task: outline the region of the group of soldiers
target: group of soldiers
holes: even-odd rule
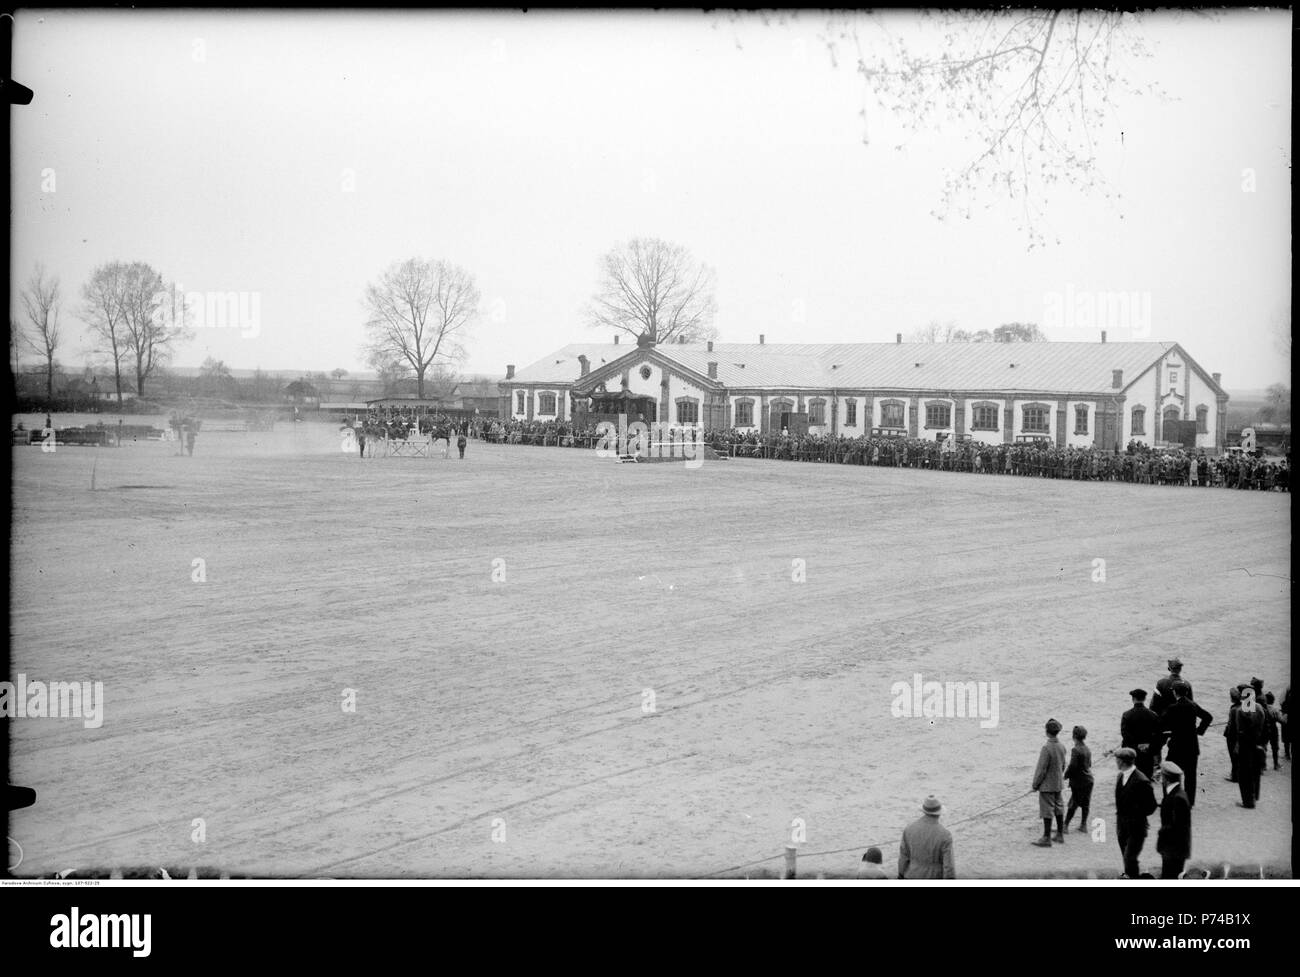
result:
[[[373,409],[363,417],[342,418],[341,430],[352,429],[360,456],[365,458],[367,443],[373,446],[383,440],[403,440],[429,434],[433,441],[446,441],[445,455],[450,449],[451,439],[459,433],[458,444],[461,457],[464,457],[465,439],[469,432],[469,421],[458,422],[449,416],[440,414],[420,414],[404,409]]]
[[[502,421],[493,419],[484,423],[475,431],[481,439],[490,443],[527,444],[573,447],[594,445],[596,437],[595,428],[589,425],[580,428],[572,422],[552,420],[545,421],[535,420],[531,421],[512,419]]]
[[[192,458],[197,435],[202,423],[201,419],[185,414],[174,412],[169,416],[169,426],[173,435],[173,439],[178,442],[178,453],[187,453]]]

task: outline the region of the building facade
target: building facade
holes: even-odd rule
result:
[[[761,336],[758,344],[715,343],[654,345],[649,343],[573,344],[517,372],[512,365],[498,385],[502,418],[576,422],[617,412],[652,422],[765,432],[788,430],[853,437],[880,433],[941,440],[949,437],[995,443],[1045,439],[1057,445],[1117,449],[1132,441],[1152,446],[1177,443],[1211,452],[1222,451],[1226,441],[1228,397],[1217,373],[1208,374],[1176,343],[902,343],[822,344],[766,344]]]

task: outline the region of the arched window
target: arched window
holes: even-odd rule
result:
[[[680,424],[696,424],[699,420],[699,400],[694,398],[683,398],[676,399],[677,416],[675,421]]]
[[[751,399],[738,400],[735,405],[734,426],[739,428],[753,426],[753,419],[754,401]]]
[[[541,392],[538,396],[538,416],[555,416],[556,412],[556,394],[553,392]]]
[[[857,401],[851,398],[846,400],[845,427],[857,427]]]
[[[516,391],[516,409],[515,413],[521,415],[526,413],[526,393],[523,391]]]
[[[1209,408],[1205,405],[1197,405],[1196,412],[1197,434],[1208,434],[1208,414]]]
[[[1088,434],[1088,406],[1085,404],[1077,404],[1075,407],[1075,424],[1074,433],[1077,435],[1084,435]]]
[[[825,400],[818,399],[809,402],[809,425],[825,425],[826,404]]]
[[[905,404],[902,400],[886,400],[881,403],[881,426],[885,428],[905,428],[904,412]]]
[[[1163,423],[1176,422],[1180,421],[1180,410],[1176,407],[1166,407],[1162,413],[1162,419]]]
[[[1134,436],[1145,436],[1145,408],[1141,406],[1136,406],[1132,409],[1131,416],[1131,429],[1130,433]]]

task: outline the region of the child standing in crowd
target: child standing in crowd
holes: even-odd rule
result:
[[[1050,718],[1045,725],[1047,740],[1041,748],[1031,788],[1039,793],[1039,809],[1044,827],[1043,837],[1031,843],[1039,847],[1051,847],[1053,841],[1064,844],[1064,810],[1061,797],[1064,785],[1064,774],[1067,757],[1065,747],[1056,738],[1062,727],[1056,719]],[[1057,828],[1055,836],[1050,832],[1054,818]]]
[[[1080,812],[1081,822],[1078,830],[1082,833],[1088,833],[1088,819],[1094,780],[1091,770],[1091,752],[1085,742],[1087,734],[1086,728],[1077,724],[1072,731],[1073,744],[1070,753],[1069,763],[1064,773],[1064,780],[1070,784],[1071,793],[1064,824],[1067,831],[1076,810]]]

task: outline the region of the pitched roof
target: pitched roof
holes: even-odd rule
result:
[[[938,343],[760,344],[714,343],[712,352],[703,344],[663,344],[653,349],[700,375],[707,375],[709,362],[717,362],[717,383],[730,388],[762,387],[815,388],[1013,390],[1027,392],[1112,392],[1113,370],[1121,370],[1126,387],[1174,346],[1173,342],[1113,343],[1089,342],[987,343]],[[516,380],[527,383],[567,383],[577,380],[582,372],[577,356],[586,355],[593,371],[608,363],[645,352],[633,345],[572,344],[516,373]]]
[[[579,344],[568,345],[550,355],[516,372],[514,380],[525,383],[563,383],[577,379],[582,372],[577,356],[587,355],[592,370],[638,349],[634,343],[626,344]]]

